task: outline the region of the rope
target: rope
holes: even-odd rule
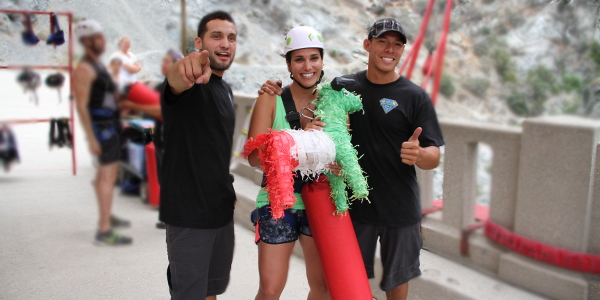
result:
[[[506,247],[515,252],[529,257],[539,261],[575,271],[596,274],[600,274],[600,255],[596,255],[568,250],[539,242],[519,235],[507,229],[500,225],[488,220],[485,224],[484,231],[486,236],[495,242]]]

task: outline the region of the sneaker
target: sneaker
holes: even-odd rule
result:
[[[131,222],[128,220],[122,219],[116,216],[112,215],[111,215],[110,219],[110,223],[112,228],[128,228],[131,226]]]
[[[98,245],[122,246],[126,245],[130,245],[132,242],[132,238],[125,236],[123,236],[119,233],[113,229],[112,229],[105,233],[97,232],[95,239],[95,243]]]
[[[163,222],[157,222],[156,224],[156,228],[159,229],[166,229],[166,224]]]

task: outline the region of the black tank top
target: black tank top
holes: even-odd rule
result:
[[[88,62],[93,67],[96,72],[96,78],[92,83],[91,91],[89,96],[88,109],[90,108],[92,120],[103,120],[112,119],[117,116],[118,108],[115,94],[117,87],[107,70],[100,62],[91,60],[87,57],[83,59]],[[109,113],[112,112],[112,117]]]

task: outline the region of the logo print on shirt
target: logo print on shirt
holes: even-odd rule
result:
[[[394,100],[384,98],[380,100],[380,104],[386,114],[398,106],[397,102]]]

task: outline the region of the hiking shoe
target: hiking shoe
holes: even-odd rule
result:
[[[110,223],[112,228],[128,228],[131,226],[131,222],[128,220],[122,219],[116,216],[112,215],[111,215],[110,219]]]
[[[112,229],[105,233],[97,232],[95,239],[95,243],[98,245],[123,246],[126,245],[130,245],[132,242],[132,238],[122,235],[113,229]]]
[[[166,224],[163,222],[157,222],[156,224],[156,228],[159,229],[166,229]]]

